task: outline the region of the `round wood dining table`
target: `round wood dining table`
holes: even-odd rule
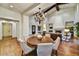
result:
[[[27,41],[27,45],[33,48],[34,47],[38,47],[36,46],[40,43],[53,43],[53,41],[50,37],[42,36],[44,37],[39,37],[39,38],[36,36],[32,36],[28,38]]]
[[[45,36],[42,37],[32,36],[28,38],[27,41],[27,45],[32,48],[35,48],[33,51],[36,56],[37,56],[37,45],[40,43],[49,43],[53,41],[49,39],[51,39],[52,38],[48,38],[46,37],[45,39]],[[42,41],[42,39],[43,39],[43,40]]]
[[[27,40],[27,45],[31,47],[32,48],[38,47],[37,46],[37,44],[41,43],[41,39],[39,39],[35,36],[31,36],[33,37],[29,37]]]

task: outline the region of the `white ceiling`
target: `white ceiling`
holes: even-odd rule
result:
[[[3,7],[13,11],[20,12],[20,13],[29,14],[29,15],[33,13],[38,11],[38,8],[44,9],[51,6],[52,5],[54,4],[50,3],[40,3],[42,4],[38,3],[0,3],[0,7]],[[12,8],[10,7],[11,5],[15,7]]]
[[[14,11],[21,12],[22,12],[27,9],[34,4],[32,3],[0,3],[0,6]],[[14,6],[12,9],[10,6],[10,5]]]
[[[0,3],[0,7],[3,7],[13,11],[22,13],[27,15],[31,15],[39,11],[39,9],[40,7],[42,11],[43,10],[55,4],[56,3]],[[73,7],[77,4],[66,4],[59,6],[60,9],[64,9],[67,8],[65,9]],[[49,12],[45,13],[48,14],[48,15],[56,11],[56,8],[51,9]],[[15,6],[12,8],[9,6],[11,5]]]
[[[39,8],[41,8],[41,10],[47,9],[48,8],[53,5],[55,4],[53,3],[42,3],[40,4],[34,8],[30,10],[27,12],[25,12],[25,14],[30,15],[31,13],[31,15],[39,11]]]
[[[77,4],[73,3],[75,4],[71,3],[69,4],[67,4],[59,5],[59,9],[62,10],[68,10],[72,8],[75,8]],[[56,14],[54,13],[57,12],[58,12],[55,7],[54,8],[47,12],[46,15]]]

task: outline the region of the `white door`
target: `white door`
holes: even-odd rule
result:
[[[3,37],[8,36],[12,36],[12,24],[10,23],[2,23],[2,28],[3,32],[2,30],[3,36]]]

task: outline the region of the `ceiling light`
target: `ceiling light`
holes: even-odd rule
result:
[[[34,16],[36,21],[41,21],[45,20],[45,15],[41,10],[41,8],[39,8],[39,12],[36,13],[35,16]]]
[[[9,6],[12,8],[15,6],[11,5]]]

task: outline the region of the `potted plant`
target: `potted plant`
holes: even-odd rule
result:
[[[79,22],[77,22],[76,25],[76,33],[79,38]]]

